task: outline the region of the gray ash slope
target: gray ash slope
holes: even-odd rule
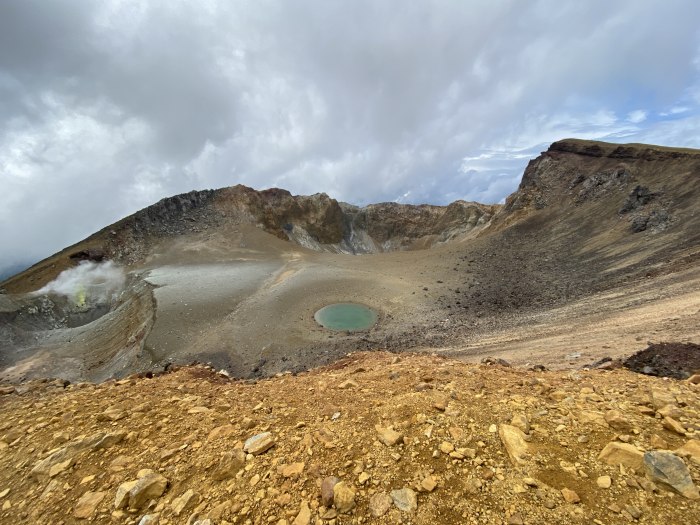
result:
[[[184,194],[164,200],[106,228],[2,284],[11,295],[35,290],[81,259],[111,259],[137,272],[192,263],[205,264],[245,260],[273,265],[272,277],[235,301],[216,304],[226,312],[213,314],[201,306],[208,319],[186,320],[197,315],[162,304],[150,306],[141,296],[150,285],[140,288],[139,299],[122,313],[143,320],[139,323],[113,320],[115,326],[129,326],[118,338],[103,319],[100,328],[110,341],[108,356],[87,363],[74,344],[65,343],[27,348],[10,364],[27,376],[34,373],[33,355],[64,353],[67,362],[81,363],[76,377],[89,377],[97,366],[102,376],[161,366],[169,351],[176,362],[206,357],[242,376],[272,374],[285,369],[295,370],[330,361],[355,348],[461,348],[506,326],[529,322],[530,317],[607,290],[619,290],[697,267],[700,254],[700,152],[643,145],[621,145],[569,139],[557,142],[528,165],[518,190],[501,207],[459,202],[446,207],[381,204],[359,208],[336,201],[323,194],[297,197],[277,188],[258,192],[242,186]],[[374,306],[383,315],[378,327],[359,335],[329,335],[315,329],[309,319],[314,307],[346,297]],[[92,323],[79,329],[91,351],[105,342],[92,342]],[[299,318],[279,321],[280,311],[299,311]],[[361,257],[347,257],[342,253],[369,253]],[[153,334],[147,319],[156,318]]]

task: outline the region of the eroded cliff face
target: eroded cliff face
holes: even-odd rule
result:
[[[239,185],[217,191],[215,198],[215,208],[230,220],[249,222],[278,237],[317,251],[355,254],[426,248],[485,227],[498,207],[458,201],[448,206],[412,205],[393,203],[374,204],[364,207],[359,207],[337,201],[322,193],[306,196],[294,196],[286,190],[276,189],[258,191]]]
[[[521,219],[535,210],[567,209],[576,214],[582,210],[590,216],[593,208],[605,207],[597,216],[598,220],[622,219],[629,224],[629,231],[636,233],[647,230],[658,232],[664,230],[679,218],[677,212],[683,213],[693,205],[692,197],[697,197],[697,185],[694,180],[700,173],[700,151],[638,144],[621,145],[573,139],[566,139],[552,144],[548,150],[529,162],[517,191],[509,196],[493,222],[500,224],[510,224]]]

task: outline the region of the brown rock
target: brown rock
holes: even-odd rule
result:
[[[208,441],[212,441],[220,438],[229,436],[236,432],[236,428],[230,424],[219,426],[211,430],[207,438]]]
[[[164,461],[172,457],[181,450],[177,446],[176,448],[168,449],[162,451],[160,455],[160,459]]]
[[[112,422],[120,420],[126,417],[127,413],[122,409],[118,407],[113,407],[108,408],[103,412],[97,416],[97,421],[110,421]]]
[[[658,410],[668,405],[675,405],[676,401],[675,396],[670,392],[668,390],[656,387],[652,387],[651,392],[651,399],[653,407]]]
[[[616,410],[609,410],[605,415],[605,419],[608,425],[612,428],[619,431],[628,433],[632,431],[633,427],[629,421],[620,411]]]
[[[643,463],[643,453],[632,445],[618,442],[609,442],[598,456],[598,459],[610,465],[617,465],[621,464],[629,468],[640,469]]]
[[[66,471],[75,464],[75,458],[71,458],[63,462],[57,463],[51,466],[48,473],[49,477],[53,478]]]
[[[53,442],[57,444],[62,444],[68,442],[70,439],[70,434],[64,431],[60,431],[53,434]]]
[[[661,416],[666,417],[677,419],[684,415],[683,411],[678,407],[674,405],[667,405],[657,411]]]
[[[176,516],[180,516],[184,512],[191,509],[198,504],[201,498],[199,494],[195,492],[191,489],[189,489],[180,496],[174,499],[171,506],[172,506],[173,514]]]
[[[278,471],[283,477],[287,478],[296,477],[300,475],[303,471],[305,466],[305,462],[297,462],[295,463],[289,464],[278,467]]]
[[[498,429],[499,435],[504,446],[513,464],[518,465],[526,463],[525,459],[528,453],[528,447],[522,430],[511,425],[501,424]]]
[[[437,482],[433,476],[428,476],[422,480],[421,483],[421,488],[423,491],[430,492],[434,491],[437,486]]]
[[[657,434],[653,434],[650,439],[650,443],[653,448],[658,449],[668,449],[669,446],[667,441]]]
[[[370,514],[374,517],[380,517],[386,514],[389,510],[392,504],[392,499],[387,493],[381,492],[376,494],[370,498],[369,505]]]
[[[508,525],[524,525],[524,522],[522,516],[519,512],[514,512],[516,513],[511,514],[508,519]]]
[[[680,435],[686,435],[685,429],[680,423],[671,417],[665,416],[662,424],[664,428]]]
[[[340,480],[337,477],[331,476],[324,478],[321,484],[321,501],[322,505],[326,507],[330,507],[333,503],[334,497],[334,489],[335,485],[339,483]]]
[[[129,503],[129,494],[131,490],[136,484],[137,480],[123,482],[117,489],[114,503],[115,509],[119,510],[127,508]]]
[[[441,412],[445,412],[449,403],[445,400],[441,399],[442,400],[437,400],[433,402],[432,407]]]
[[[639,508],[632,505],[626,505],[624,510],[635,520],[639,520],[641,517],[643,513]]]
[[[700,440],[692,439],[687,441],[684,445],[674,452],[679,456],[689,458],[695,463],[700,464]],[[666,447],[657,447],[660,448],[668,448]]]
[[[453,426],[448,429],[450,435],[453,440],[458,441],[464,438],[464,430],[459,427]]]
[[[510,424],[515,427],[520,429],[524,434],[529,434],[530,430],[530,423],[527,417],[523,414],[515,414],[512,418]]]
[[[443,441],[440,445],[440,451],[445,454],[448,454],[454,451],[455,448],[453,444],[449,442],[445,441]]]
[[[355,507],[355,492],[349,484],[345,482],[339,482],[334,486],[333,491],[334,496],[333,498],[334,506],[339,513],[347,513]]]
[[[603,413],[598,411],[586,410],[582,410],[577,413],[577,417],[581,423],[586,424],[595,424],[599,426],[606,427],[608,426],[608,424]]]
[[[383,427],[379,425],[376,425],[375,428],[378,434],[379,441],[388,446],[392,446],[397,444],[402,438],[402,434],[390,428]]]
[[[94,492],[88,491],[81,496],[74,507],[73,516],[79,519],[88,519],[93,515],[97,507],[102,501],[106,495],[106,492]]]
[[[565,501],[568,503],[575,504],[580,503],[580,498],[576,492],[567,488],[563,488],[561,491]]]
[[[234,477],[245,465],[245,452],[241,449],[233,449],[233,450],[225,453],[213,473],[214,480],[222,480]]]
[[[292,525],[309,525],[311,518],[311,512],[308,503],[305,501],[303,499],[300,505],[300,509],[296,517],[292,523]]]

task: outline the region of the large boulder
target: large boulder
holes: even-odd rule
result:
[[[691,478],[688,469],[682,459],[669,451],[652,451],[644,454],[643,458],[644,468],[647,476],[654,482],[663,487],[678,493],[687,498],[695,500],[700,498],[700,493]]]

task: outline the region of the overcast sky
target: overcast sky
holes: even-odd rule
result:
[[[259,188],[278,186],[299,194],[325,192],[335,198],[358,204],[382,201],[445,203],[458,199],[498,202],[516,188],[526,162],[553,141],[567,136],[700,147],[700,1],[532,1],[348,1],[118,0],[1,0],[0,15],[0,272],[14,264],[34,262],[167,195],[240,183]]]

